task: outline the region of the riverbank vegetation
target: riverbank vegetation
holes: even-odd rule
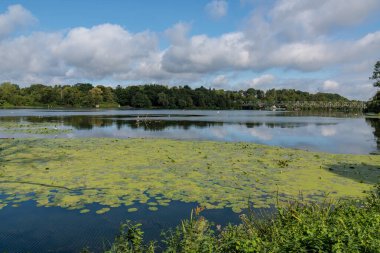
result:
[[[210,89],[203,87],[193,89],[188,86],[179,86],[169,87],[164,85],[152,84],[125,87],[117,86],[116,88],[103,86],[103,85],[94,86],[88,83],[80,83],[73,85],[58,85],[52,86],[40,84],[35,84],[22,88],[15,84],[9,83],[2,83],[0,86],[0,107],[30,107],[34,106],[53,107],[116,107],[120,106],[138,108],[158,108],[181,109],[240,109],[244,108],[255,109],[263,108],[267,106],[277,105],[288,102],[312,102],[315,104],[301,105],[299,107],[311,109],[316,106],[315,102],[349,102],[349,100],[337,94],[323,93],[312,94],[307,92],[291,89],[270,89],[265,92],[261,90],[251,88],[246,90],[232,91],[227,91],[220,89]],[[317,109],[323,109],[319,104]],[[327,109],[331,107],[326,106]]]
[[[306,203],[302,201],[293,201],[278,207],[274,216],[266,217],[259,217],[250,212],[246,215],[242,215],[240,224],[222,227],[203,218],[201,214],[202,208],[198,208],[193,211],[189,220],[184,220],[175,228],[164,233],[160,247],[155,241],[144,245],[142,231],[139,224],[135,224],[128,222],[122,225],[120,233],[109,250],[104,251],[108,253],[120,253],[165,252],[169,253],[208,252],[232,253],[237,252],[346,252],[368,252],[373,253],[380,252],[380,183],[363,199],[344,201],[335,201],[329,200],[319,203]]]

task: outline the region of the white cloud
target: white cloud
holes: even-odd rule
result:
[[[249,88],[259,89],[266,90],[272,88],[278,88],[279,82],[280,81],[276,79],[276,77],[271,74],[263,74],[263,75],[250,79],[245,79],[237,81],[235,80],[230,80],[228,84],[229,85],[222,85],[219,87],[223,87],[222,86],[226,89],[233,90],[245,90]]]
[[[272,51],[269,55],[267,59],[268,62],[267,65],[272,66],[277,66],[286,68],[290,69],[294,69],[307,71],[318,70],[322,68],[327,64],[334,61],[334,54],[333,50],[330,46],[323,43],[313,44],[315,43],[292,43],[290,44],[285,44]]]
[[[110,78],[137,78],[136,73],[145,74],[144,78],[158,74],[149,72],[156,67],[160,68],[161,53],[158,49],[158,42],[156,36],[148,32],[133,34],[117,25],[104,24],[90,28],[75,28],[65,33],[35,33],[29,36],[24,36],[0,42],[0,57],[3,62],[0,66],[1,79],[6,80],[15,80],[27,82],[58,80],[82,79],[95,80]]]
[[[228,10],[228,5],[227,1],[223,0],[213,0],[207,4],[205,8],[205,9],[209,16],[215,19],[218,19],[225,16],[227,14]]]
[[[341,85],[337,82],[332,80],[327,80],[323,82],[323,86],[322,87],[324,91],[335,92],[337,91],[340,86]]]
[[[165,33],[166,36],[170,41],[173,45],[177,45],[186,44],[187,42],[187,35],[191,28],[191,25],[186,23],[181,22],[183,23],[178,23],[176,24],[172,27],[166,30]]]
[[[26,27],[36,22],[36,20],[30,12],[20,5],[12,5],[8,7],[7,11],[3,14],[0,15],[0,39],[8,35],[18,28]]]
[[[0,42],[0,59],[2,59],[2,64],[0,64],[0,80],[14,80],[24,82],[36,82],[49,80],[52,76],[61,75],[64,70],[63,66],[61,66],[59,59],[54,57],[53,49],[61,40],[61,34],[55,34],[37,33],[26,37],[18,37],[14,39]]]
[[[242,29],[216,36],[202,34],[190,35],[191,24],[182,22],[170,27],[163,33],[170,43],[165,49],[160,49],[159,33],[147,31],[132,33],[123,27],[113,24],[103,24],[87,28],[83,27],[72,28],[65,32],[33,33],[29,35],[15,36],[19,29],[33,23],[35,19],[30,12],[19,5],[9,7],[7,11],[0,15],[0,79],[26,83],[35,82],[49,82],[77,80],[98,81],[104,80],[119,81],[162,81],[166,83],[185,80],[195,83],[203,83],[211,80],[211,84],[217,87],[233,89],[253,87],[267,88],[278,87],[294,88],[311,91],[326,90],[335,91],[351,97],[368,98],[374,90],[368,79],[380,50],[380,30],[373,31],[361,37],[351,38],[340,38],[333,33],[337,28],[357,26],[380,6],[380,0],[347,1],[339,0],[303,1],[299,0],[279,0],[270,5],[270,10],[264,13],[257,7]],[[227,14],[227,1],[211,1],[208,6],[218,6],[220,17]],[[294,74],[294,78],[283,79],[273,70],[286,71],[291,70]],[[322,73],[320,77],[312,78],[299,78],[296,73]],[[277,77],[267,74],[251,79],[245,75],[255,75],[255,72],[276,73]],[[243,73],[244,79],[250,79],[244,82],[234,81],[235,78],[241,80],[238,73]],[[245,0],[261,4],[263,0]],[[333,87],[332,82],[339,83],[338,87]],[[233,78],[228,73],[237,73]],[[225,8],[219,8],[225,2]],[[323,73],[331,71],[331,75]]]
[[[174,73],[192,72],[199,73],[203,73],[234,68],[242,69],[250,66],[251,54],[249,46],[250,42],[246,40],[245,35],[239,31],[235,33],[228,33],[216,38],[211,38],[206,35],[197,35],[187,39],[182,43],[173,44],[167,49],[163,57],[163,67],[166,71]]]
[[[314,37],[324,35],[340,27],[348,27],[359,23],[365,19],[369,14],[374,13],[380,8],[380,1],[376,0],[323,0],[315,1],[293,0],[278,0],[269,14],[275,27],[275,31],[283,36],[285,35],[290,39],[298,39],[310,36]]]
[[[263,75],[248,81],[247,84],[250,86],[248,87],[254,88],[259,86],[266,85],[270,84],[274,82],[275,78],[274,76],[269,74],[264,74],[266,75]]]
[[[87,76],[103,78],[108,76],[112,76],[115,73],[127,73],[135,69],[141,61],[146,61],[150,60],[151,56],[158,53],[158,41],[155,35],[147,32],[132,34],[118,25],[105,24],[89,28],[75,28],[69,31],[68,33],[57,46],[54,51],[55,56],[64,62],[70,69],[68,75],[73,77],[82,76]]]
[[[220,75],[216,76],[212,81],[211,84],[215,87],[226,87],[228,85],[229,81],[228,77],[224,75]]]

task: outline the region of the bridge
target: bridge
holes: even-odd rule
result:
[[[278,108],[276,109],[297,110],[360,110],[364,110],[366,107],[366,103],[362,101],[344,101],[340,102],[318,101],[288,101],[286,102],[269,102],[247,103],[243,104],[242,107],[244,109],[261,109],[265,108],[269,109],[273,109]]]

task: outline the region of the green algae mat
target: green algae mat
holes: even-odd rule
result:
[[[170,205],[170,201],[196,202],[209,209],[230,208],[237,213],[247,207],[248,200],[256,207],[268,207],[278,199],[283,202],[302,193],[304,199],[314,201],[322,200],[327,195],[334,198],[360,197],[376,183],[380,181],[380,156],[372,155],[343,155],[314,152],[244,143],[229,143],[202,141],[182,141],[158,139],[128,139],[85,138],[81,139],[0,139],[0,195],[0,209],[8,205],[16,206],[24,201],[33,200],[40,206],[57,206],[69,209],[76,209],[82,213],[92,212],[86,206],[95,202],[104,206],[95,212],[101,214],[121,205],[128,206],[131,212],[138,211],[134,204],[139,203],[146,204],[152,212],[163,206]]]
[[[63,128],[60,124],[45,123],[27,122],[29,123],[24,122],[22,123],[9,121],[11,122],[1,122],[0,129],[0,133],[17,134],[23,134],[46,135],[51,135],[64,134],[71,133],[72,129],[67,128]]]

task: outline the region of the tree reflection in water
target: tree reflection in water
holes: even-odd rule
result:
[[[374,129],[373,131],[374,137],[376,141],[377,145],[377,149],[380,150],[380,118],[366,118],[366,122]]]

